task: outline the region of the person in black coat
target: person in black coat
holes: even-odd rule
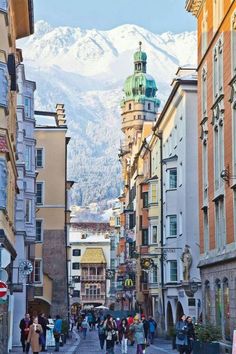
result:
[[[21,341],[23,352],[26,352],[27,346],[26,342],[28,337],[29,332],[29,328],[32,323],[32,319],[31,321],[30,316],[28,313],[26,313],[24,318],[20,321],[19,327],[21,331]]]
[[[193,343],[196,337],[195,334],[195,330],[194,326],[192,322],[192,318],[189,316],[188,315],[186,319],[187,329],[188,345],[188,354],[191,354],[193,349]]]
[[[42,343],[41,342],[42,348],[42,352],[46,351],[46,332],[48,328],[47,325],[48,327],[49,322],[47,318],[46,318],[44,313],[41,313],[38,317],[38,322],[41,326],[43,331],[43,336],[41,337]]]
[[[146,343],[147,344],[148,344],[148,340],[149,328],[149,322],[146,318],[145,315],[142,315],[141,318],[143,324],[144,332]]]

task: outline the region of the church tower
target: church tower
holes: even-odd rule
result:
[[[139,49],[134,55],[134,73],[126,79],[124,87],[124,97],[121,103],[122,115],[121,113],[122,123],[122,130],[127,137],[133,135],[134,130],[138,131],[142,130],[143,125],[145,121],[149,121],[154,122],[156,119],[158,109],[160,105],[160,100],[156,96],[157,91],[157,87],[155,81],[153,77],[146,73],[147,67],[147,54],[142,51],[142,44],[143,43],[139,42]]]

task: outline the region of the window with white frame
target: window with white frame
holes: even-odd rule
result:
[[[206,208],[204,208],[203,213],[203,225],[204,241],[204,252],[207,252],[209,249],[209,228],[208,213],[208,209]]]
[[[43,220],[36,220],[36,242],[42,242],[43,238]]]
[[[168,216],[167,217],[167,232],[166,237],[176,237],[177,235],[177,215],[170,215]]]
[[[177,263],[176,259],[168,262],[169,264],[169,281],[172,282],[177,282],[178,280]]]
[[[223,100],[221,100],[217,105],[217,106],[213,108],[213,119],[214,133],[213,131],[214,139],[214,181],[215,191],[216,191],[223,186],[223,181],[221,177],[220,176],[221,173],[224,169],[224,115]]]
[[[236,76],[236,11],[235,11],[232,18],[232,22],[231,39],[231,49],[232,47],[231,53],[232,59],[231,57],[232,65],[232,78],[235,74]]]
[[[223,92],[223,34],[222,34],[215,46],[213,52],[213,91],[214,97],[213,101],[215,101]]]
[[[207,115],[207,70],[205,65],[204,68],[202,70],[202,102],[202,118],[206,117]]]
[[[38,168],[42,168],[43,166],[43,149],[41,148],[37,148],[36,151],[36,167]]]
[[[34,264],[34,282],[37,283],[41,283],[42,281],[42,260],[40,259],[35,259]]]
[[[157,225],[153,225],[152,228],[152,243],[154,244],[158,243],[158,230]]]
[[[25,219],[26,223],[32,223],[32,200],[30,199],[26,199],[25,202]]]
[[[225,226],[225,219],[224,202],[224,198],[220,198],[222,199],[218,199],[215,203],[215,232],[216,248],[220,249],[221,248],[225,245],[226,236],[225,233],[226,233]]]
[[[154,265],[152,269],[152,282],[153,284],[157,284],[158,282],[158,270],[157,265]]]
[[[25,115],[28,119],[29,118],[31,117],[31,98],[26,96],[25,95],[24,102]]]
[[[167,170],[168,182],[168,189],[176,189],[177,187],[177,168],[172,168]]]
[[[43,182],[36,182],[36,204],[38,205],[42,205],[43,203]]]
[[[148,192],[149,199],[149,203],[152,204],[156,204],[158,203],[157,196],[158,198],[157,191],[158,185],[157,183],[153,183],[151,182],[149,186],[149,194]]]
[[[25,167],[27,171],[31,171],[32,169],[32,146],[28,145],[26,145],[25,148]]]

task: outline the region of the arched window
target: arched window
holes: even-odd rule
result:
[[[223,296],[224,316],[224,332],[225,338],[226,340],[230,340],[230,308],[229,289],[229,283],[227,278],[226,277],[223,281]]]
[[[210,283],[211,282],[207,281],[205,283],[205,317],[206,321],[210,321],[211,313],[211,305],[210,288]]]
[[[132,106],[130,102],[129,105],[129,110],[131,110]]]
[[[216,323],[217,327],[221,327],[222,315],[222,298],[221,287],[221,283],[219,279],[218,278],[215,282],[215,311]]]

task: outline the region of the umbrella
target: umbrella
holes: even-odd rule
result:
[[[105,306],[101,305],[94,308],[97,309],[109,310],[109,308]]]

